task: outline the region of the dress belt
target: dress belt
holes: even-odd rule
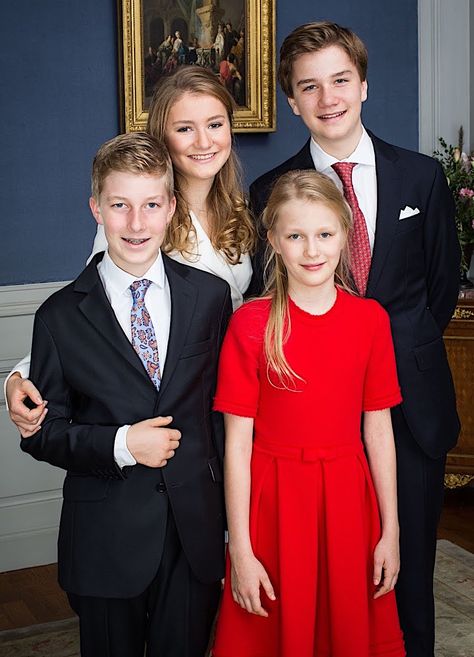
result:
[[[264,441],[265,440],[256,439],[253,445],[253,449],[257,451],[277,457],[308,462],[313,462],[323,460],[331,460],[343,457],[361,454],[363,451],[363,445],[362,440],[348,444],[344,444],[331,446],[305,447],[294,447],[281,445]]]

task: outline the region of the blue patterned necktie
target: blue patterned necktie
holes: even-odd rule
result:
[[[161,376],[158,351],[158,347],[154,328],[149,313],[145,305],[145,295],[152,281],[146,279],[141,279],[133,282],[130,286],[133,300],[133,304],[131,310],[131,339],[132,345],[142,362],[147,373],[158,391],[161,383]]]

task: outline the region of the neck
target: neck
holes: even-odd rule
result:
[[[183,181],[182,190],[182,194],[189,208],[197,214],[207,212],[208,208],[208,199],[211,188],[212,188],[213,180],[194,180],[190,181]]]
[[[182,193],[188,207],[197,217],[207,235],[210,236],[212,219],[208,213],[208,201],[209,195],[214,179],[209,180],[195,180],[188,182],[183,186]]]
[[[335,139],[333,140],[329,140],[313,137],[314,140],[325,152],[338,160],[342,160],[350,156],[354,152],[358,145],[362,136],[363,132],[362,124],[360,123],[354,134],[347,138],[340,140]]]
[[[293,287],[290,281],[288,293],[291,298],[298,306],[307,312],[314,315],[321,315],[327,312],[334,304],[336,299],[337,291],[333,280],[324,285],[311,288]]]

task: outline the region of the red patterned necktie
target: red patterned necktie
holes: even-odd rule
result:
[[[153,325],[144,301],[145,295],[152,281],[146,279],[141,279],[133,282],[130,286],[133,300],[133,304],[131,310],[131,339],[132,345],[142,362],[147,373],[158,391],[161,383],[161,376],[157,342]]]
[[[352,172],[356,164],[348,162],[339,162],[332,165],[342,183],[343,187],[344,195],[352,211],[353,217],[353,227],[349,239],[349,243],[351,270],[354,281],[361,296],[365,296],[371,261],[371,255],[369,238],[365,219],[358,202],[354,189],[352,179]]]

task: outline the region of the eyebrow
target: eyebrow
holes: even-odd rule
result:
[[[354,73],[354,71],[353,71],[349,69],[343,71],[332,74],[328,77],[335,79],[333,78],[338,78],[342,76],[348,75]],[[313,77],[311,78],[304,79],[296,81],[297,86],[303,85],[316,82],[318,81],[317,78]]]
[[[116,201],[114,202],[121,201],[127,201],[128,199],[127,197],[119,194],[111,194],[106,197],[107,202]],[[145,202],[155,201],[159,201],[163,200],[166,196],[158,192],[157,194],[149,196],[144,199]]]
[[[221,120],[225,120],[226,116],[224,115],[215,115],[204,120],[208,122],[214,121],[219,119]],[[191,124],[195,122],[191,119],[182,119],[184,120],[180,120],[174,121],[172,125],[181,124]]]

